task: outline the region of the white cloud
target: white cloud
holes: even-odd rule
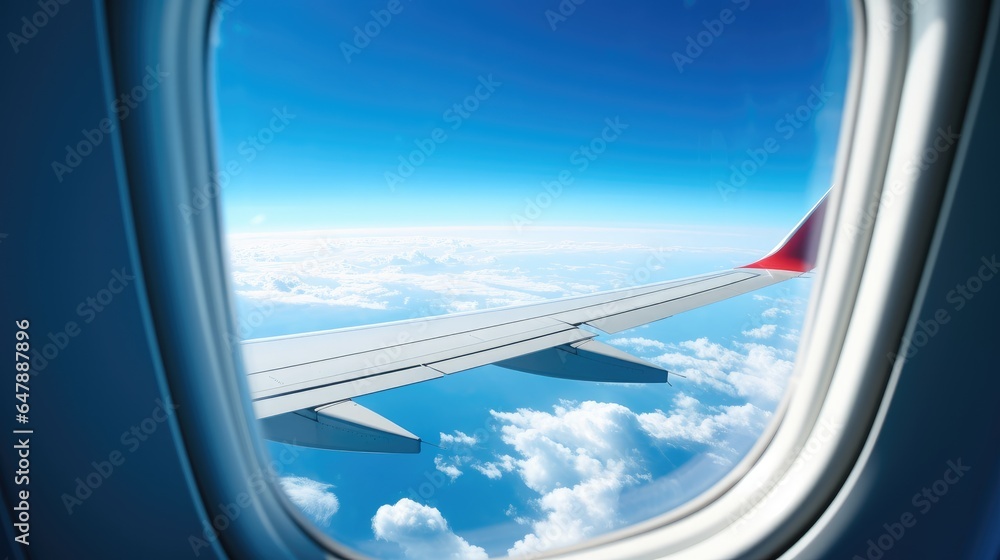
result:
[[[446,475],[452,481],[463,475],[464,471],[460,467],[470,464],[474,459],[473,454],[480,442],[475,437],[455,429],[451,434],[440,432],[439,437],[442,449],[448,455],[441,454],[437,455],[434,460],[435,468]],[[475,463],[470,465],[476,470],[492,478],[499,478],[499,473],[494,477],[494,469],[488,464]]]
[[[742,345],[746,351],[739,368],[729,372],[727,379],[736,389],[739,395],[751,398],[758,398],[775,403],[781,396],[794,368],[794,362],[785,358],[792,358],[794,353],[790,351],[783,351],[770,346],[754,343]],[[778,355],[785,356],[779,359]]]
[[[321,305],[386,312],[388,320],[398,319],[401,312],[431,315],[542,301],[565,296],[582,294],[633,284],[636,266],[644,266],[651,256],[693,250],[657,245],[668,232],[672,239],[697,238],[699,246],[705,247],[704,233],[625,230],[616,233],[612,230],[591,231],[586,228],[526,232],[514,237],[504,228],[406,228],[381,231],[363,230],[229,235],[230,258],[234,288],[243,299],[295,305]],[[710,250],[719,253],[742,252],[724,245]],[[420,309],[410,303],[414,301],[423,303]],[[671,278],[669,274],[652,280]]]
[[[475,436],[470,436],[461,431],[455,430],[453,434],[448,434],[441,432],[439,435],[440,442],[442,446],[451,448],[451,446],[462,447],[474,447],[477,443]]]
[[[435,468],[449,477],[452,482],[463,474],[463,471],[458,468],[457,461],[450,463],[446,461],[442,455],[437,455],[434,460]]]
[[[638,450],[647,446],[639,442],[645,439],[636,417],[628,408],[617,404],[588,401],[579,404],[567,403],[554,407],[554,413],[519,408],[516,412],[491,412],[503,425],[501,431],[503,442],[513,446],[519,456],[514,462],[518,473],[527,487],[539,494],[537,505],[543,516],[531,522],[531,531],[509,549],[510,554],[526,554],[578,541],[589,536],[609,530],[621,524],[616,504],[622,489],[649,478],[644,459]]]
[[[318,524],[324,526],[328,525],[331,518],[339,509],[339,501],[333,492],[328,491],[333,485],[319,482],[305,477],[293,476],[287,476],[280,479],[281,487],[293,503]]]
[[[472,464],[473,468],[481,473],[488,478],[495,480],[501,478],[504,473],[512,472],[516,467],[515,459],[509,455],[502,455],[497,458],[497,461]]]
[[[683,393],[679,393],[674,399],[675,407],[668,413],[658,410],[656,412],[639,414],[638,419],[643,428],[655,438],[670,441],[692,441],[715,447],[729,447],[729,434],[759,434],[771,414],[749,403],[738,406],[724,406],[709,408],[702,406],[698,400]]]
[[[755,301],[770,302],[777,305],[783,305],[793,307],[800,308],[806,304],[806,299],[797,295],[793,295],[789,289],[786,286],[782,291],[783,296],[775,296],[775,297],[759,294],[754,294],[752,297]]]
[[[490,412],[504,423],[501,434],[504,442],[514,447],[520,457],[514,461],[518,472],[526,486],[539,494],[536,504],[543,516],[530,522],[531,531],[509,549],[508,554],[526,554],[576,542],[619,526],[622,522],[617,502],[623,490],[651,478],[647,468],[654,439],[669,443],[692,442],[708,445],[718,449],[715,455],[719,461],[732,460],[738,453],[730,443],[734,438],[751,442],[759,433],[768,414],[753,405],[710,408],[702,406],[695,398],[681,394],[675,400],[676,410],[668,414],[661,411],[638,414],[619,404],[589,401],[578,404],[564,403],[555,407],[552,413],[521,408],[514,412]]]
[[[474,464],[473,468],[478,471],[491,480],[496,480],[501,478],[503,474],[498,466],[494,463],[484,463],[480,464]]]
[[[791,310],[776,307],[772,307],[765,310],[761,315],[763,318],[774,319],[780,316],[787,316],[791,314]]]
[[[453,532],[438,509],[419,504],[407,498],[403,498],[393,505],[386,504],[381,506],[372,519],[372,529],[377,539],[395,543],[402,548],[406,557],[421,560],[432,558],[455,560],[486,560],[488,556],[483,548],[471,544]]]
[[[547,254],[570,260],[585,254],[612,254],[625,250],[650,250],[639,245],[606,242],[580,243],[519,239],[453,237],[442,231],[435,235],[375,236],[341,232],[229,236],[234,285],[238,294],[251,300],[293,304],[317,304],[373,310],[404,309],[407,297],[427,303],[426,314],[467,311],[517,303],[526,303],[609,288],[614,279],[602,284],[579,281],[585,274],[543,258]],[[544,274],[526,267],[526,262],[545,262],[550,271]],[[586,264],[587,271],[607,269],[600,264]],[[628,276],[624,270],[614,276],[620,280]]]
[[[782,333],[781,338],[798,344],[800,337],[800,331],[797,329],[792,329],[788,332],[783,334]]]
[[[759,327],[745,331],[742,331],[742,335],[758,339],[767,339],[771,337],[775,334],[777,327],[775,324],[766,324]]]
[[[630,338],[616,338],[605,341],[609,344],[623,347],[637,351],[659,350],[663,350],[667,347],[663,342],[642,337],[632,337]]]
[[[729,465],[739,458],[744,448],[757,438],[770,414],[754,405],[707,407],[693,397],[681,393],[675,397],[673,410],[668,413],[659,410],[638,414],[620,404],[588,401],[579,404],[563,401],[550,412],[527,409],[505,412],[490,411],[502,423],[501,432],[503,442],[514,447],[518,457],[510,459],[523,483],[540,496],[532,502],[541,515],[533,520],[519,514],[517,521],[530,527],[530,532],[513,544],[507,552],[512,555],[528,554],[576,542],[621,526],[625,521],[619,510],[619,500],[624,490],[652,479],[648,467],[655,459],[656,443],[671,445],[703,444],[711,448],[710,458],[717,464]]]
[[[772,404],[780,399],[787,381],[794,368],[794,352],[756,343],[738,344],[735,350],[702,337],[692,341],[684,341],[677,345],[677,351],[671,351],[649,359],[654,363],[664,366],[669,370],[687,377],[687,382],[705,386],[732,396],[741,396],[762,404]]]

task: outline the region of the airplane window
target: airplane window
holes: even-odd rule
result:
[[[653,518],[703,493],[739,463],[773,420],[791,375],[814,272],[779,255],[760,262],[830,190],[850,58],[849,3],[838,1],[770,5],[744,0],[725,2],[558,2],[424,3],[398,0],[340,3],[221,1],[213,40],[218,172],[204,196],[221,191],[239,332],[255,405],[288,498],[327,535],[357,550],[378,558],[474,558],[528,554],[574,544]],[[665,308],[642,288],[691,276],[712,285],[675,284],[669,295],[685,306]],[[611,290],[580,319],[569,309],[582,297]],[[757,289],[701,301],[734,283],[761,281]],[[404,321],[380,330],[357,327]]]

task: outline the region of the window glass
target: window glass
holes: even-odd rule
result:
[[[461,3],[394,0],[343,3],[245,1],[219,3],[214,62],[220,187],[241,338],[252,339],[525,304],[719,271],[753,262],[774,247],[830,187],[845,94],[851,31],[847,2],[684,2],[518,1]],[[294,503],[329,536],[371,556],[390,558],[478,558],[529,553],[575,543],[663,514],[706,490],[742,459],[773,417],[791,374],[812,279],[806,276],[598,340],[670,370],[670,385],[585,382],[537,376],[492,365],[354,399],[423,439],[419,454],[373,454],[265,444],[280,462],[280,482]]]

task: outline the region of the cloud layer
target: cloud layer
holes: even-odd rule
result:
[[[294,476],[287,476],[280,479],[281,487],[295,505],[299,507],[302,511],[319,525],[326,526],[334,514],[338,511],[340,506],[339,501],[335,494],[329,490],[334,486],[304,477]]]
[[[469,544],[466,540],[452,532],[447,522],[437,509],[416,503],[408,498],[404,498],[392,505],[387,504],[380,507],[372,519],[372,528],[377,539],[395,543],[402,548],[406,557],[414,559],[485,560],[489,557],[483,548]]]
[[[713,389],[727,395],[747,398],[752,402],[773,404],[780,398],[794,366],[794,352],[758,343],[737,343],[736,348],[730,348],[703,338],[681,342],[669,351],[649,359],[655,363],[686,377],[687,381]]]
[[[695,239],[690,232],[589,231],[586,227],[563,231],[513,235],[507,230],[408,230],[408,235],[381,236],[363,232],[305,232],[262,236],[234,235],[229,237],[230,259],[234,289],[251,304],[269,303],[353,309],[384,321],[534,302],[677,277],[666,269],[676,254],[684,252],[725,255],[735,262],[747,259],[749,251],[723,246],[705,251],[703,239],[697,251],[677,245],[667,246],[656,244],[666,237],[676,240]]]
[[[507,550],[510,555],[523,555],[574,543],[621,526],[624,521],[618,504],[623,490],[652,480],[650,469],[661,445],[703,444],[717,452],[717,456],[735,460],[742,451],[734,442],[753,442],[771,414],[749,403],[742,406],[707,407],[683,392],[674,398],[674,408],[668,413],[661,410],[638,414],[620,404],[603,402],[563,403],[554,407],[552,412],[524,409],[513,412],[490,412],[500,422],[503,442],[513,447],[518,457],[511,459],[518,475],[527,487],[537,493],[536,507],[542,516],[533,520],[523,520],[532,530]],[[502,469],[482,473],[491,478],[502,475]]]

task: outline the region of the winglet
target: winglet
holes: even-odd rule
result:
[[[829,192],[829,190],[785,239],[769,253],[759,260],[739,268],[756,268],[805,273],[815,268],[820,234],[822,230]]]

